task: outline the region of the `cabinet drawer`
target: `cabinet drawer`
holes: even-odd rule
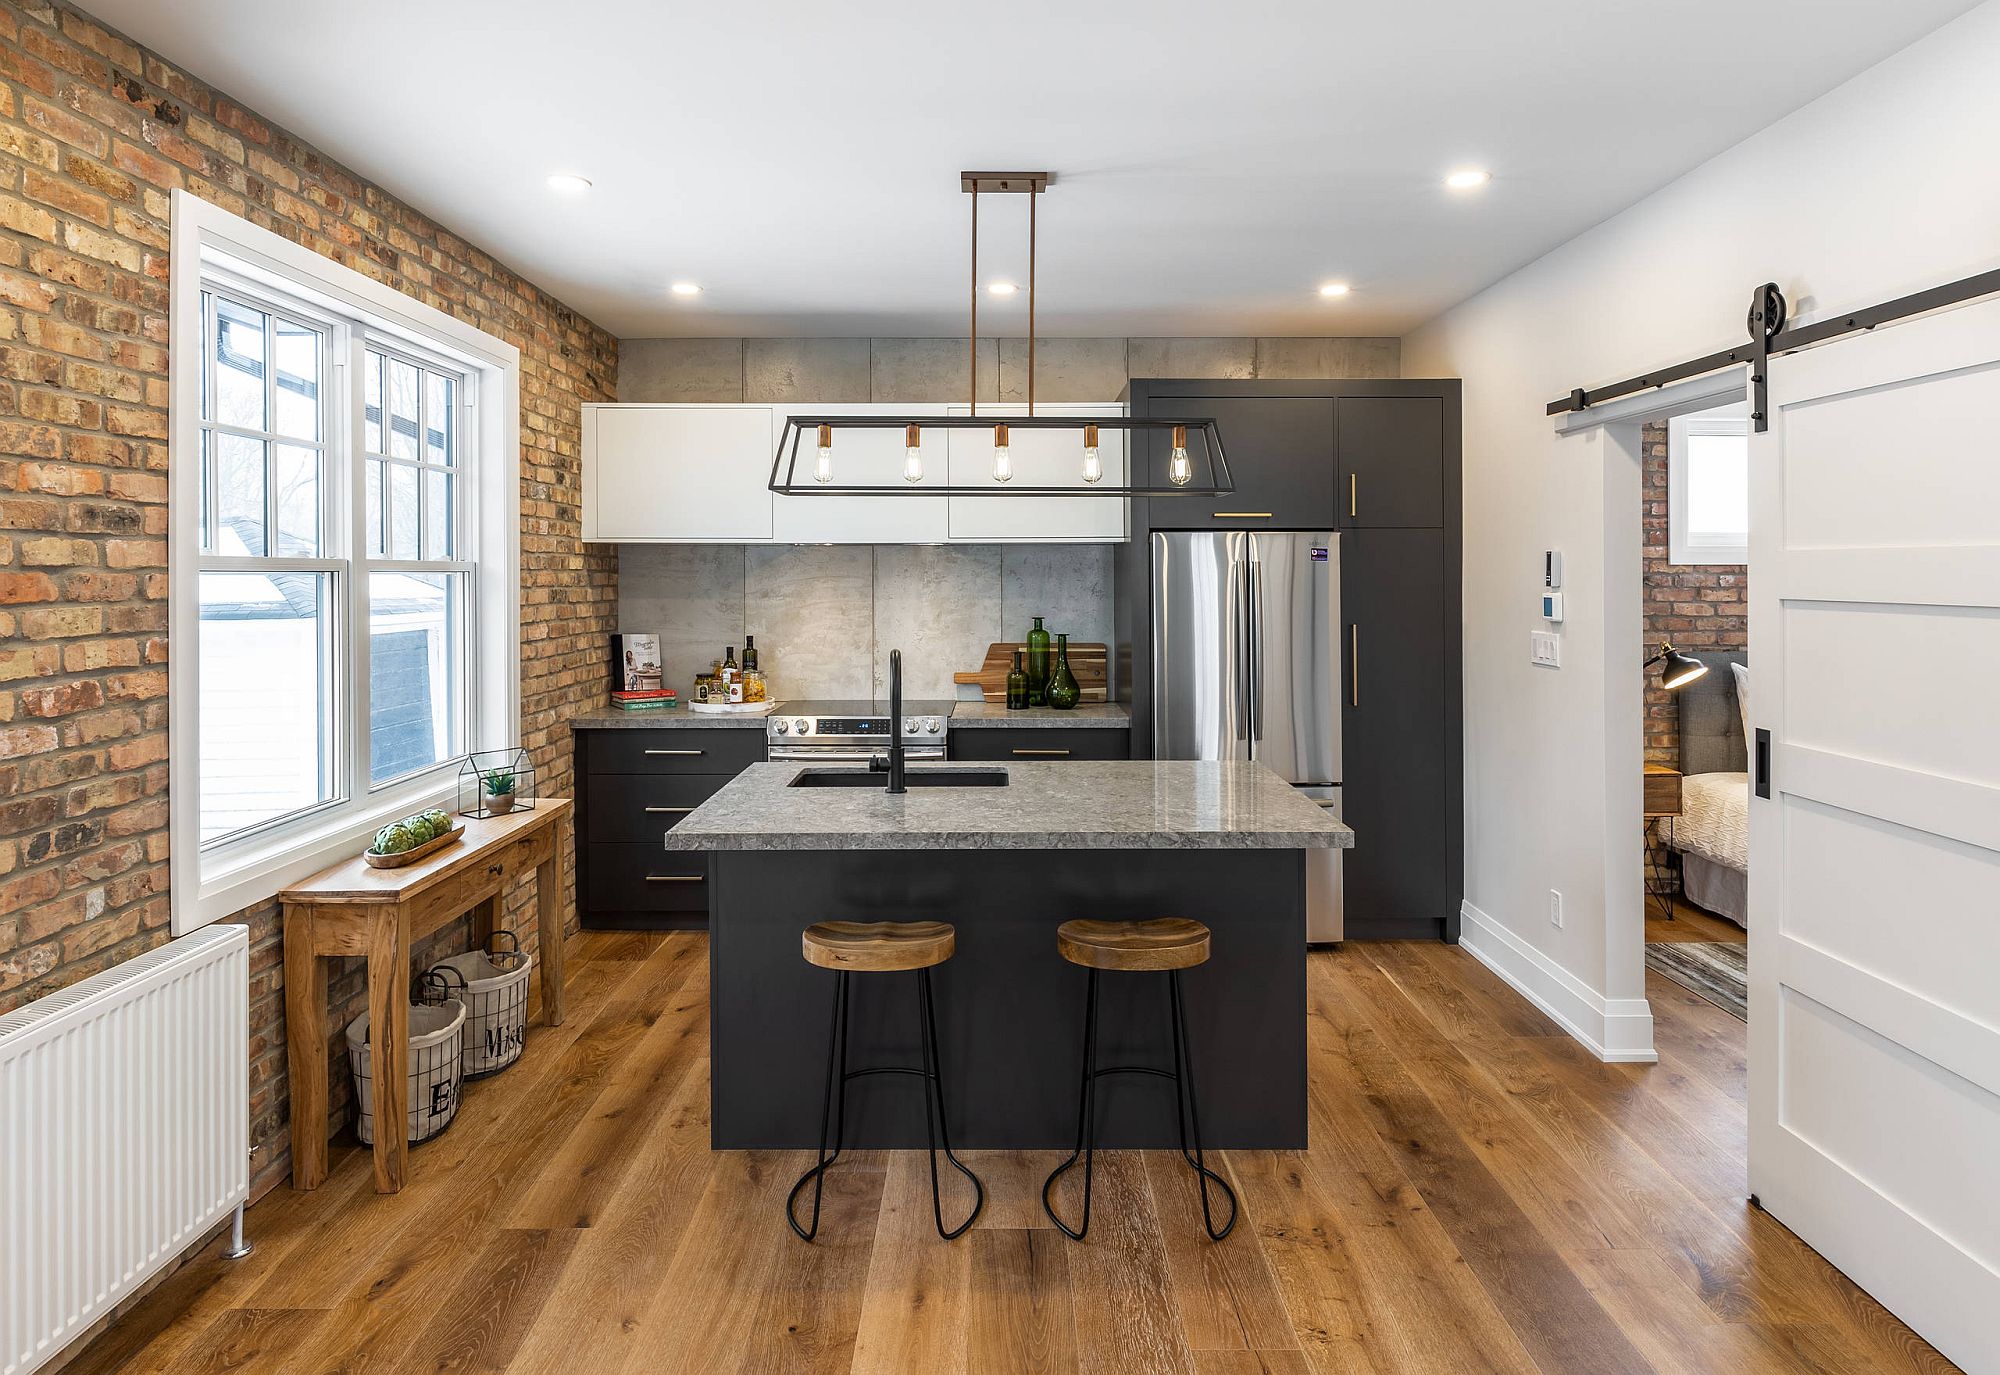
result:
[[[624,843],[598,842],[587,846],[587,907],[593,911],[701,912],[708,908],[707,855],[697,852],[668,852],[657,841]]]
[[[1040,729],[967,729],[953,731],[950,736],[950,752],[952,759],[974,761],[1047,762],[1068,760],[1121,760],[1129,758],[1130,735],[1127,730],[1061,727]]]
[[[733,775],[749,765],[765,761],[765,738],[762,729],[728,729],[668,728],[659,730],[619,729],[588,732],[587,767],[588,774],[657,774],[668,773]]]
[[[587,806],[585,814],[589,840],[621,842],[658,841],[661,835],[729,782],[729,776],[701,774],[595,774],[585,781]]]

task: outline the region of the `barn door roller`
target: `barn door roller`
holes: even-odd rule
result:
[[[2000,292],[2000,268],[1860,310],[1809,324],[1788,326],[1788,306],[1776,283],[1764,283],[1753,292],[1746,320],[1749,337],[1746,343],[1617,383],[1591,389],[1579,388],[1545,406],[1548,415],[1585,411],[1592,406],[1735,366],[1750,365],[1752,427],[1760,433],[1768,428],[1768,378],[1770,359]]]

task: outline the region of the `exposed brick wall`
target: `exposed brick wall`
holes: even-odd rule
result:
[[[521,442],[522,732],[550,795],[573,791],[567,717],[607,691],[604,637],[615,628],[616,553],[579,543],[579,402],[613,400],[618,345],[610,336],[464,240],[202,83],[73,9],[36,0],[0,0],[0,1013],[159,944],[168,937],[167,559],[169,190],[180,187],[519,346],[522,352]],[[252,935],[252,1137],[260,1182],[289,1164],[280,924],[269,902],[239,915]],[[361,964],[354,960],[331,978],[335,1026],[361,1010]],[[513,895],[513,915],[531,944],[532,883]],[[464,925],[439,933],[433,951],[464,948]],[[573,852],[564,855],[564,903],[573,926]],[[346,1073],[336,1054],[336,1105],[344,1109]]]
[[[1748,649],[1748,569],[1743,565],[1676,565],[1670,562],[1667,425],[1660,423],[1644,426],[1642,438],[1644,452],[1643,499],[1644,618],[1649,657],[1663,639],[1688,650]],[[1674,696],[1660,686],[1656,670],[1648,674],[1644,705],[1645,760],[1680,767],[1678,714]]]

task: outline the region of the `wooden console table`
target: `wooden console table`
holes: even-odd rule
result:
[[[551,1026],[563,1021],[563,958],[558,839],[573,806],[568,798],[537,798],[534,809],[488,818],[465,818],[462,841],[403,868],[372,868],[358,855],[282,892],[294,1188],[310,1191],[324,1181],[327,1170],[328,1056],[327,958],[364,955],[376,1094],[373,1158],[377,1192],[394,1193],[404,1184],[407,1162],[406,1120],[408,1021],[413,943],[471,910],[474,942],[482,945],[499,923],[501,894],[529,869],[536,873],[538,950],[544,1019]]]

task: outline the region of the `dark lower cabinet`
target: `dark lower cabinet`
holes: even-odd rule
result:
[[[966,761],[1047,762],[1066,760],[1122,760],[1130,757],[1130,735],[1127,730],[1080,727],[1035,728],[1031,727],[994,727],[951,730],[948,751],[951,759]]]
[[[686,727],[577,729],[574,735],[579,796],[577,817],[578,897],[581,924],[588,929],[664,929],[705,927],[710,897],[707,855],[703,852],[667,852],[661,839],[680,819],[716,793],[747,766],[765,759],[764,734],[760,729]]]
[[[1359,840],[1345,856],[1345,931],[1349,939],[1432,937],[1456,933],[1459,897],[1453,880],[1460,863],[1455,851],[1458,739],[1446,724],[1456,717],[1457,625],[1448,622],[1446,533],[1439,529],[1346,531],[1341,534],[1343,814]]]

